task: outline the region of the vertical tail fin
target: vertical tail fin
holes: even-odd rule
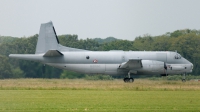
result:
[[[39,35],[37,43],[36,50],[35,54],[45,53],[49,50],[57,50],[59,42],[59,41],[56,34],[55,30],[53,26],[53,23],[52,22],[48,22],[48,23],[41,24]]]

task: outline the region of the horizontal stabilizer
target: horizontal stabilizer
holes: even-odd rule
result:
[[[135,69],[142,68],[142,61],[141,63],[142,59],[128,59],[130,60],[121,64],[120,68],[129,69]]]
[[[60,51],[56,50],[50,50],[46,52],[43,56],[44,57],[54,57],[63,56],[63,55]]]

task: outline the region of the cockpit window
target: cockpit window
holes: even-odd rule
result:
[[[176,54],[175,57],[175,59],[181,59],[181,55],[180,54]]]

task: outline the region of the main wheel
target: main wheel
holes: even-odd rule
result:
[[[133,83],[131,82],[134,82],[134,80],[135,79],[131,78],[130,77],[129,82]]]
[[[132,78],[124,78],[124,82],[126,83],[130,82],[130,83],[134,82],[134,79]]]
[[[124,78],[124,82],[129,82],[129,78]]]
[[[182,79],[182,82],[186,82],[186,80],[184,79]]]

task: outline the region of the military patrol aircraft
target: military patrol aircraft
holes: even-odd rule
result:
[[[164,76],[176,74],[183,74],[183,78],[182,81],[185,81],[185,76],[187,73],[191,73],[193,68],[193,64],[184,58],[176,52],[166,51],[122,51],[118,50],[104,51],[90,51],[86,50],[67,47],[63,46],[60,44],[57,36],[52,21],[47,23],[41,24],[39,35],[37,43],[36,50],[35,54],[10,54],[9,57],[12,58],[27,60],[35,61],[58,68],[79,72],[87,74],[97,74],[120,75],[124,75],[124,82],[132,82],[135,80],[130,76],[137,75],[141,75],[145,74],[154,75],[164,75]]]

